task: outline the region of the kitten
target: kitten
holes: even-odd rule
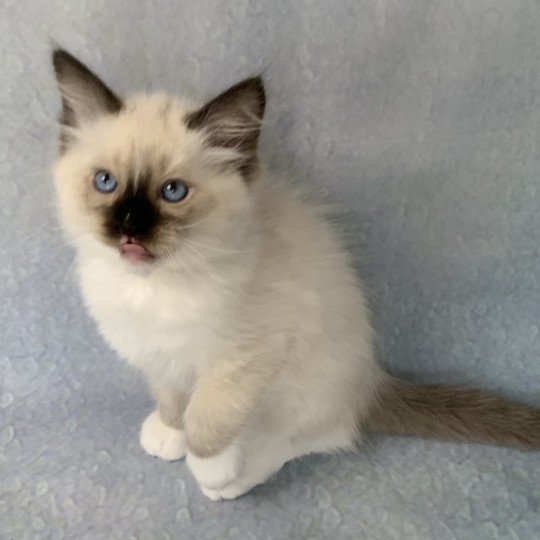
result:
[[[535,448],[540,448],[540,410],[480,390],[409,384],[389,377],[374,363],[372,330],[361,285],[338,236],[319,209],[283,183],[263,173],[256,154],[265,105],[263,81],[257,77],[240,82],[203,106],[157,93],[120,99],[91,71],[64,50],[55,51],[53,62],[62,98],[60,149],[54,172],[61,220],[78,253],[78,274],[84,300],[102,335],[116,352],[144,374],[158,405],[142,424],[139,441],[146,452],[170,461],[187,457],[187,464],[205,495],[215,500],[236,498],[278,471],[285,462],[304,454],[354,448],[365,428],[393,434],[407,434]]]

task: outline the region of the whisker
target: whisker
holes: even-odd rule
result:
[[[201,262],[203,263],[211,277],[223,285],[224,283],[223,279],[216,273],[215,269],[203,255],[194,247],[186,243],[182,246],[189,249],[198,256]]]
[[[248,253],[252,250],[232,250],[215,246],[208,245],[191,239],[185,239],[184,237],[183,242],[184,242],[198,246],[207,249],[218,252],[231,254],[235,254]]]
[[[41,229],[20,240],[19,239],[19,244],[22,244],[34,239],[42,235],[45,235],[56,230],[60,230],[62,228],[58,227],[57,228],[45,229]]]
[[[200,220],[197,221],[189,224],[190,225],[182,225],[176,226],[174,227],[175,231],[182,231],[191,229],[199,225],[204,222],[208,219],[208,215]]]
[[[181,270],[179,269],[176,263],[181,264],[183,269],[188,273],[190,278],[194,281],[195,280],[195,276],[189,267],[182,259],[174,256],[175,254],[171,248],[165,247],[166,260],[169,262],[173,270],[175,277],[185,278],[185,275],[179,274],[178,275],[177,270]]]
[[[70,275],[71,273],[75,268],[79,260],[79,256],[77,255],[76,255],[68,267],[65,273],[64,279],[64,283],[71,277]]]

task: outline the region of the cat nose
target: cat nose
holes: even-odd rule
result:
[[[133,196],[118,202],[114,210],[113,227],[116,231],[129,236],[140,236],[148,234],[157,221],[157,214],[151,203],[145,197]]]
[[[123,234],[130,236],[138,236],[146,234],[151,230],[155,220],[152,215],[146,212],[137,212],[127,211],[124,215],[120,214],[116,221],[117,229]]]
[[[131,236],[136,236],[147,232],[147,227],[144,218],[142,220],[140,216],[133,215],[133,212],[129,211],[121,219],[120,228],[119,226],[121,232]]]

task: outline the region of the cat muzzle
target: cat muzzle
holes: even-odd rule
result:
[[[120,240],[120,252],[123,257],[133,264],[148,262],[154,259],[154,257],[142,244],[138,243],[134,237],[124,236]]]

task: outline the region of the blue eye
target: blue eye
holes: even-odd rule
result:
[[[188,195],[189,189],[185,183],[180,180],[171,180],[164,183],[161,189],[161,194],[164,199],[169,202],[178,202],[184,199]]]
[[[105,170],[100,170],[95,174],[94,179],[94,185],[99,192],[106,193],[110,193],[114,191],[118,186],[118,182],[112,174]]]

